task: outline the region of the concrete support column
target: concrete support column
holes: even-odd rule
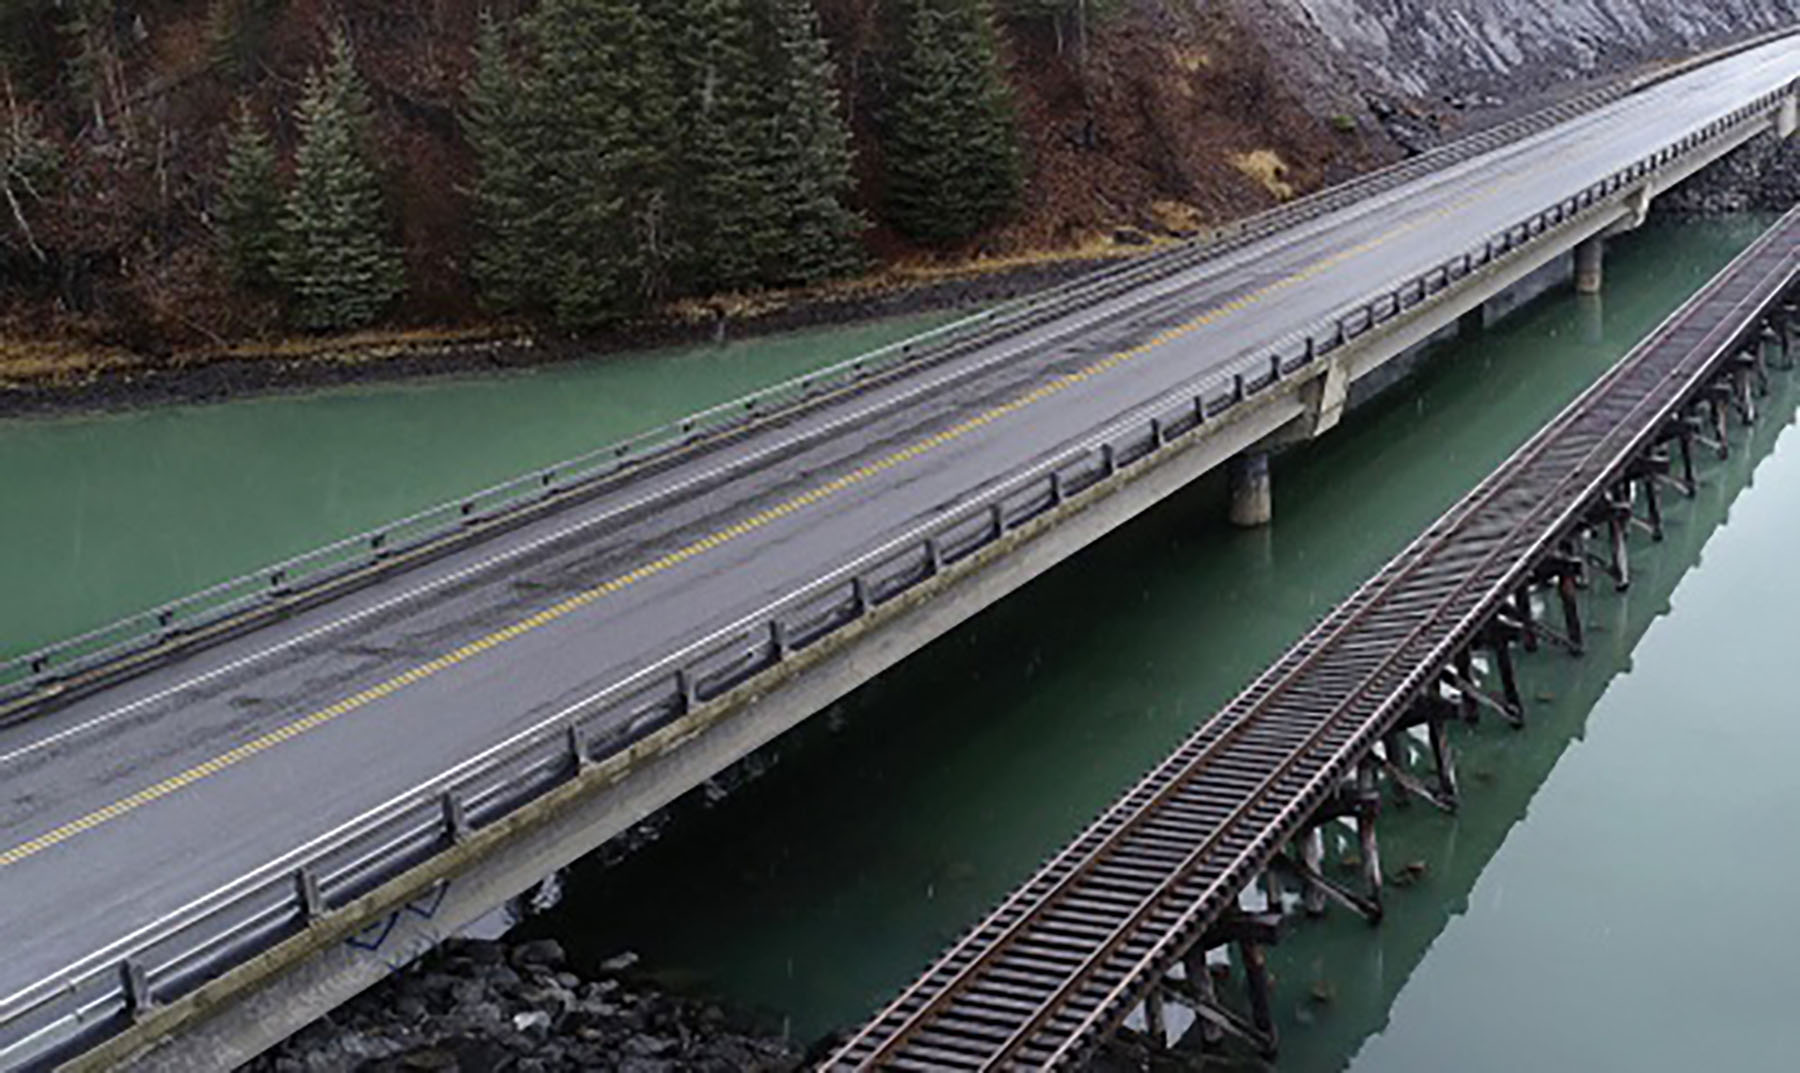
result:
[[[1776,120],[1776,132],[1781,139],[1790,138],[1800,127],[1800,98],[1790,95],[1782,101]]]
[[[1255,528],[1268,525],[1272,519],[1272,497],[1270,477],[1269,457],[1266,452],[1250,451],[1234,456],[1227,465],[1229,488],[1229,520],[1233,525],[1243,528]]]
[[[1597,295],[1601,293],[1604,280],[1604,239],[1599,235],[1582,242],[1575,247],[1575,281],[1577,293],[1583,295]]]

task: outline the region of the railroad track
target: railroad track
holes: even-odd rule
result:
[[[1634,482],[1650,479],[1640,461],[1668,436],[1690,404],[1721,405],[1709,386],[1800,275],[1800,209],[1788,215],[1456,506],[1327,616],[1214,719],[1207,722],[840,1049],[827,1068],[958,1069],[1056,1068],[1078,1064],[1186,960],[1185,979],[1198,971],[1189,955],[1257,877],[1359,771],[1370,771],[1375,744],[1394,732],[1503,612],[1516,613],[1547,557],[1580,546],[1602,504],[1616,534],[1629,516]],[[1622,560],[1611,564],[1621,585],[1629,578]]]

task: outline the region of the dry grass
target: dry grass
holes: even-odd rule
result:
[[[463,346],[499,340],[521,342],[521,332],[489,325],[469,328],[417,328],[397,330],[372,330],[320,337],[306,337],[240,342],[223,348],[194,352],[184,356],[189,360],[270,360],[325,359],[344,361],[376,360],[402,353]]]
[[[1212,65],[1212,57],[1206,50],[1198,48],[1187,48],[1171,47],[1170,52],[1171,58],[1177,68],[1189,75],[1196,74]]]
[[[190,349],[159,358],[119,349],[71,341],[39,340],[0,336],[0,387],[39,387],[84,384],[106,376],[129,375],[133,370],[201,365],[221,361],[244,361],[373,363],[394,357],[500,341],[513,345],[531,345],[532,340],[515,330],[491,327],[460,329],[417,329],[357,332],[338,336],[246,341],[219,347]]]
[[[1288,200],[1295,195],[1295,188],[1287,182],[1288,166],[1276,152],[1266,149],[1259,149],[1244,153],[1232,154],[1227,158],[1235,168],[1260,184],[1279,200]]]
[[[67,382],[80,382],[142,364],[142,359],[124,351],[60,341],[37,341],[0,337],[0,384],[25,384]]]
[[[1179,234],[1204,232],[1208,225],[1207,217],[1199,208],[1186,202],[1173,200],[1158,200],[1151,203],[1149,213],[1165,231]]]

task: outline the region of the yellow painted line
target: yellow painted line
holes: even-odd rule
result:
[[[1125,363],[1348,260],[1495,193],[1510,182],[1502,180],[1478,193],[1308,265],[1291,275],[1251,291],[1224,306],[1215,307],[1141,345],[1120,351],[1048,382],[1027,393],[702,538],[627,573],[587,589],[522,620],[260,736],[230,750],[0,853],[0,868],[10,866],[223,771],[399,691],[554,622],[590,604],[846,490],[1108,370]]]

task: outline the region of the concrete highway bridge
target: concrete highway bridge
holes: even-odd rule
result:
[[[1250,525],[1267,519],[1267,450],[1328,431],[1395,360],[1575,265],[1578,286],[1598,288],[1605,237],[1640,224],[1654,196],[1762,132],[1795,130],[1800,42],[1780,37],[1565,104],[1185,246],[981,315],[301,557],[0,667],[0,1067],[228,1069],[297,1029],[1211,469],[1231,463],[1235,516]]]

